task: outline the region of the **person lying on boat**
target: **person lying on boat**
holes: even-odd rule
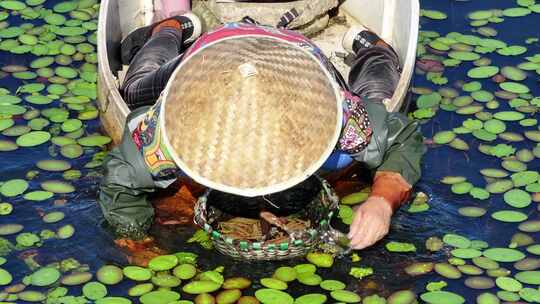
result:
[[[398,57],[391,47],[372,32],[362,27],[352,27],[344,37],[344,47],[355,55],[348,82],[344,81],[317,46],[305,37],[293,31],[249,23],[229,23],[202,35],[201,21],[193,13],[185,13],[138,29],[126,37],[122,44],[122,60],[130,66],[120,91],[132,112],[128,117],[122,143],[112,150],[104,163],[105,170],[98,200],[105,218],[121,237],[143,239],[153,220],[154,209],[146,197],[157,188],[166,188],[182,173],[204,186],[240,196],[259,197],[287,189],[322,171],[341,170],[353,162],[360,162],[373,172],[372,193],[357,209],[348,235],[352,249],[361,249],[372,245],[388,233],[392,214],[410,197],[412,187],[420,177],[420,162],[424,152],[423,139],[416,122],[410,121],[403,113],[388,113],[383,103],[391,98],[400,77]]]

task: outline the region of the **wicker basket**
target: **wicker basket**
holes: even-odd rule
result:
[[[209,233],[213,241],[215,248],[221,253],[235,258],[249,260],[281,260],[304,256],[313,248],[319,244],[320,236],[331,230],[330,221],[338,207],[339,199],[328,183],[324,180],[319,178],[322,184],[322,188],[319,194],[308,206],[305,210],[305,215],[313,225],[301,233],[289,238],[287,242],[283,242],[278,244],[266,242],[255,242],[227,237],[223,235],[212,227],[211,223],[212,216],[215,212],[214,207],[207,207],[207,198],[211,190],[209,190],[202,196],[198,200],[195,207],[195,223]]]

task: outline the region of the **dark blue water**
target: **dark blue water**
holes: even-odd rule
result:
[[[413,289],[420,294],[428,281],[446,280],[450,285],[445,289],[465,295],[469,304],[480,292],[465,287],[462,280],[449,280],[433,274],[412,278],[406,275],[402,269],[414,261],[444,261],[450,256],[447,249],[434,254],[425,251],[424,240],[431,236],[441,237],[447,233],[456,233],[474,239],[487,241],[492,247],[507,246],[511,237],[517,230],[517,224],[506,224],[489,219],[489,213],[502,209],[510,209],[504,203],[501,195],[492,195],[489,200],[479,201],[466,195],[460,196],[451,193],[449,186],[440,184],[440,178],[449,175],[463,175],[476,186],[483,187],[485,182],[479,173],[480,169],[488,167],[500,168],[500,160],[477,152],[478,141],[470,135],[459,135],[472,146],[468,152],[457,151],[447,147],[431,147],[424,158],[422,179],[416,188],[429,194],[431,210],[413,215],[401,209],[394,217],[391,232],[385,241],[358,253],[363,259],[353,266],[373,267],[376,274],[359,282],[348,275],[352,262],[345,260],[337,262],[331,271],[319,271],[323,277],[339,279],[348,283],[349,289],[355,289],[363,295],[375,293],[385,296],[398,289]],[[42,266],[69,258],[76,258],[80,263],[88,265],[93,273],[105,263],[125,263],[125,257],[114,245],[111,235],[102,226],[102,217],[95,200],[100,174],[98,169],[85,169],[85,165],[99,149],[85,150],[85,155],[75,161],[69,160],[74,168],[83,171],[83,178],[73,183],[78,191],[64,195],[55,195],[52,199],[41,202],[29,202],[19,197],[14,199],[2,197],[2,201],[12,203],[15,209],[10,215],[0,216],[0,223],[19,223],[25,226],[24,232],[38,233],[45,228],[53,230],[68,223],[76,227],[75,235],[67,240],[50,239],[44,241],[42,246],[23,250],[15,250],[6,256],[9,262],[2,266],[14,275],[14,282],[19,282],[31,271],[22,258],[30,256]],[[226,267],[225,276],[240,275],[254,279],[270,275],[279,264],[273,263],[246,264],[226,258],[215,253],[201,250],[198,246],[184,243],[185,238],[193,231],[188,228],[161,228],[152,230],[159,245],[170,251],[191,251],[200,253],[200,264],[204,270],[222,265]],[[421,30],[433,30],[443,34],[454,31],[462,33],[473,34],[465,16],[473,10],[497,8],[501,9],[516,6],[512,0],[484,0],[465,2],[445,0],[422,0],[422,8],[442,10],[448,14],[448,20],[434,21],[421,18]],[[500,32],[496,38],[511,44],[528,46],[528,53],[515,57],[504,57],[495,53],[486,55],[498,66],[515,65],[524,61],[524,57],[540,52],[540,45],[527,45],[523,42],[529,37],[538,37],[537,26],[540,22],[540,15],[534,13],[526,17],[508,18],[501,24],[489,24]],[[35,163],[42,159],[63,159],[62,155],[50,156],[50,143],[33,148],[22,148],[13,152],[0,152],[1,181],[17,178],[24,178],[28,170],[36,170]],[[422,125],[423,134],[429,139],[436,132],[459,126],[466,117],[440,110],[436,117]],[[393,240],[414,243],[419,251],[415,254],[398,254],[386,252],[384,242]],[[466,71],[472,67],[472,63],[465,63],[457,68],[446,68],[445,75],[449,80],[448,86],[452,86],[456,80],[467,80]],[[478,219],[465,218],[457,214],[457,208],[471,205],[484,207],[489,210],[488,214]],[[0,52],[0,65],[16,64],[27,65],[35,56],[12,55],[6,52]],[[55,210],[66,212],[66,219],[54,224],[43,224],[39,216],[40,212],[49,212]],[[61,174],[42,172],[31,183],[30,190],[39,190],[39,182],[50,179],[61,179]],[[132,283],[127,282],[109,288],[109,295],[125,296]],[[540,95],[538,84],[538,75],[529,72],[529,77],[524,83],[528,85],[534,95]],[[0,81],[0,85],[13,91],[24,82],[8,76]],[[416,75],[412,86],[438,88],[425,80],[424,76]],[[539,219],[538,204],[534,203],[523,211],[532,219]],[[294,295],[319,289],[305,287],[292,283],[290,289]],[[91,134],[100,130],[99,122],[95,120],[85,124],[86,133]],[[513,147],[533,149],[533,142],[526,141],[521,143],[512,143]],[[498,87],[487,79],[483,84],[483,89],[494,92]],[[530,170],[540,170],[540,161],[536,159],[528,164]],[[507,123],[511,131],[523,131],[517,123]],[[9,22],[14,25],[21,22],[19,17],[10,17]],[[80,288],[72,288],[69,294],[80,295]],[[15,244],[15,234],[3,237]],[[59,1],[46,1],[46,7],[51,7]],[[502,263],[503,268],[513,269],[511,264]],[[302,260],[283,262],[292,265]],[[40,108],[60,106],[54,103]],[[23,120],[19,117],[16,124],[23,124]],[[508,107],[501,100],[501,109]],[[539,241],[540,233],[533,236]],[[77,115],[71,110],[71,116]]]

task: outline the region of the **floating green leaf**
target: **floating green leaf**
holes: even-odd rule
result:
[[[498,211],[492,214],[491,216],[495,219],[502,222],[522,222],[526,220],[527,220],[528,216],[522,212],[510,210],[501,210],[503,211]]]
[[[470,70],[467,72],[468,77],[476,79],[488,78],[493,76],[497,74],[499,72],[499,68],[495,66],[480,66],[482,67],[477,67]]]

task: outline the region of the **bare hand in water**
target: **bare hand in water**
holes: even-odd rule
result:
[[[370,197],[356,209],[354,219],[351,225],[348,236],[351,241],[350,246],[354,249],[363,249],[372,245],[384,237],[389,231],[390,224],[393,211],[391,205],[384,199],[380,197]]]

